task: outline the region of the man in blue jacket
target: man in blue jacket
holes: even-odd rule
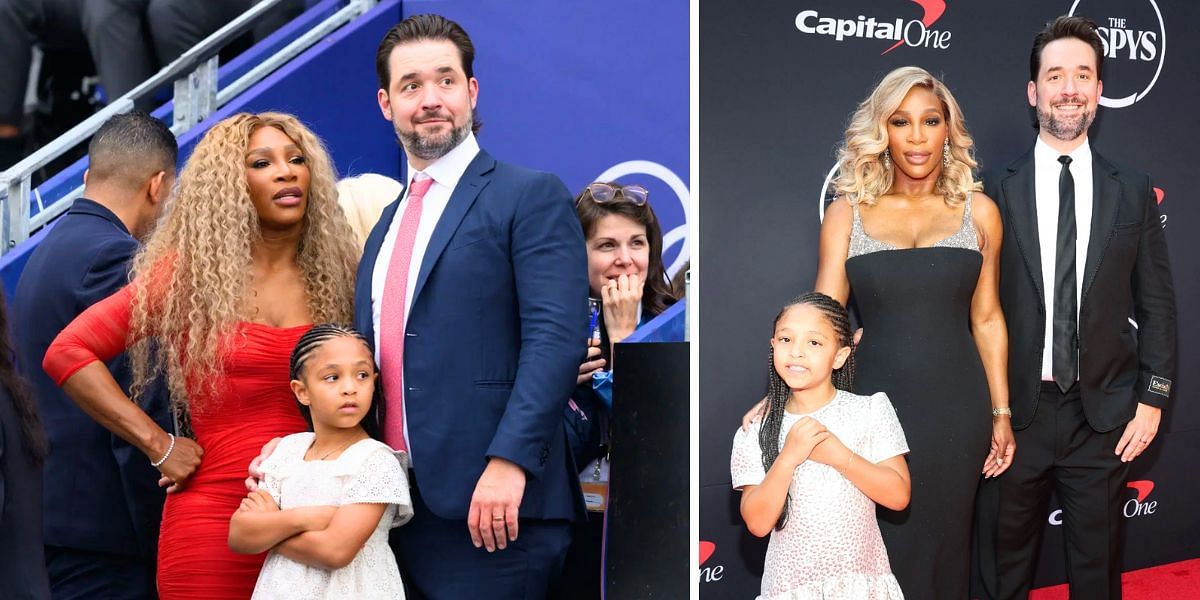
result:
[[[100,128],[89,145],[89,168],[85,175],[85,194],[61,217],[33,253],[23,271],[12,301],[15,345],[21,372],[32,385],[51,446],[44,473],[44,541],[52,594],[57,600],[77,598],[155,598],[155,553],[164,495],[157,485],[159,474],[141,453],[92,420],[40,369],[48,344],[79,314],[127,284],[129,265],[143,238],[150,232],[174,184],[178,145],[166,125],[144,113],[136,112],[113,117]],[[170,426],[166,392],[150,390],[144,410],[165,428]],[[130,373],[123,354],[107,365],[127,392]]]
[[[587,269],[584,239],[567,190],[559,178],[497,161],[479,146],[472,130],[479,85],[473,74],[474,46],[460,25],[436,15],[413,15],[391,29],[380,44],[376,58],[380,112],[394,127],[408,160],[406,194],[388,207],[367,241],[357,278],[355,324],[374,344],[381,371],[382,401],[376,403],[384,441],[409,453],[415,516],[392,538],[414,598],[544,598],[560,570],[570,539],[570,523],[584,515],[581,491],[563,428],[563,411],[575,383],[587,334]]]

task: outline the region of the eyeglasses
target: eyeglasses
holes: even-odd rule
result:
[[[587,187],[593,201],[599,204],[617,202],[619,197],[637,206],[644,206],[648,198],[648,190],[640,185],[615,186],[605,183],[591,183]]]

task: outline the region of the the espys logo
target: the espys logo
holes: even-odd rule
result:
[[[1127,107],[1142,99],[1151,91],[1161,74],[1166,53],[1166,31],[1162,14],[1155,0],[1134,1],[1128,0],[1074,0],[1067,14],[1084,16],[1096,20],[1105,55],[1103,70],[1104,95],[1099,100],[1100,105],[1112,108]]]
[[[880,53],[886,54],[902,45],[940,49],[948,49],[952,36],[951,32],[935,30],[931,26],[942,17],[946,8],[945,0],[909,0],[921,7],[923,14],[919,19],[906,20],[902,18],[888,19],[858,14],[856,19],[826,16],[813,9],[803,10],[796,15],[795,26],[801,33],[830,36],[839,42],[849,38],[873,39],[895,42]]]
[[[709,583],[722,580],[724,573],[724,565],[710,565],[706,567],[705,564],[716,551],[716,547],[715,543],[701,540],[699,543],[699,562],[700,568],[698,574],[698,578],[700,582]]]
[[[831,188],[832,183],[838,172],[839,168],[839,163],[835,162],[833,166],[828,172],[824,179],[819,200],[819,222],[823,223],[825,209],[832,201],[836,199],[836,190]]]
[[[1123,515],[1128,518],[1142,517],[1155,514],[1158,508],[1157,500],[1147,501],[1156,484],[1150,480],[1139,480],[1127,482],[1126,487],[1136,491],[1136,496],[1126,501],[1122,508]],[[1050,513],[1048,520],[1050,525],[1059,526],[1063,524],[1062,509],[1057,509]]]

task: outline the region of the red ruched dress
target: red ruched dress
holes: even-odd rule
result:
[[[266,554],[242,555],[228,549],[229,520],[246,494],[244,482],[249,464],[270,439],[308,430],[289,385],[289,358],[293,346],[312,324],[283,328],[242,321],[225,341],[222,356],[223,377],[215,393],[189,391],[192,429],[204,453],[201,463],[182,489],[166,497],[158,550],[157,581],[161,600],[186,600],[249,599]],[[125,350],[131,316],[132,284],[82,313],[59,335],[48,350],[43,367],[59,385],[84,366],[98,360],[107,361]]]

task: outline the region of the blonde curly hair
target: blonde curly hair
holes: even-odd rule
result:
[[[974,179],[974,169],[978,166],[974,156],[974,142],[966,130],[964,116],[952,93],[944,84],[924,69],[906,65],[887,74],[854,112],[845,133],[845,140],[838,150],[839,171],[834,183],[836,194],[847,199],[851,204],[862,203],[873,205],[877,197],[887,193],[894,181],[893,169],[883,166],[881,155],[888,147],[887,121],[898,108],[913,87],[923,87],[933,92],[941,101],[947,125],[950,154],[949,166],[944,166],[934,188],[952,206],[965,202],[968,192],[982,189],[982,185]]]
[[[312,322],[349,322],[352,315],[355,270],[359,254],[353,234],[337,202],[334,166],[320,139],[292,115],[268,112],[259,114],[236,114],[214,125],[199,142],[180,174],[177,193],[168,205],[156,231],[135,258],[131,272],[136,282],[130,330],[130,356],[133,373],[132,396],[137,399],[155,376],[164,372],[177,415],[197,410],[196,397],[213,396],[222,372],[222,357],[238,322],[245,320],[252,264],[251,247],[262,235],[247,181],[245,159],[251,134],[261,127],[276,127],[300,147],[310,172],[310,186],[297,257]]]

